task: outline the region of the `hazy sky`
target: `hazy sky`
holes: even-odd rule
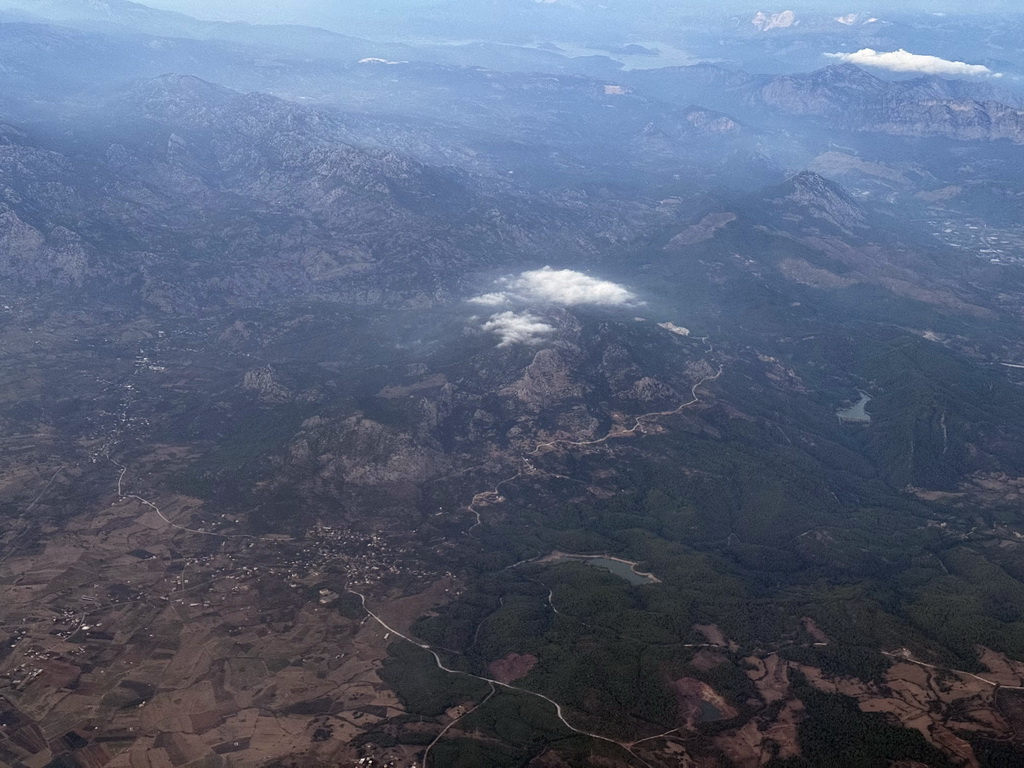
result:
[[[244,3],[233,0],[208,0],[204,2],[197,0],[145,0],[142,4],[157,8],[178,11],[204,19],[243,20],[252,22],[277,23],[290,20],[294,22],[308,22],[308,18],[314,15],[315,0],[286,0],[282,2],[275,2],[271,0],[248,0]]]
[[[482,6],[487,4],[481,0],[135,0],[154,7],[179,11],[202,18],[225,20],[242,20],[259,23],[338,24],[347,11],[358,8],[363,14],[372,13],[406,12],[410,9],[442,5],[452,8]],[[837,13],[870,12],[877,14],[900,10],[1022,13],[1021,0],[971,0],[970,4],[961,0],[886,0],[872,3],[861,0],[808,0],[757,2],[746,0],[679,0],[680,4],[687,5],[698,11],[720,10],[732,13],[754,13],[759,10],[776,12],[788,9],[798,10],[815,8]],[[645,4],[644,0],[632,0],[628,3],[611,0],[545,0],[568,5],[618,7],[622,9],[635,8],[639,14]],[[531,0],[520,0],[528,6]],[[505,0],[511,4],[517,0]]]
[[[364,12],[379,8],[390,10],[405,10],[410,7],[427,7],[438,4],[436,0],[378,0],[374,2],[347,0],[336,2],[329,0],[141,0],[141,4],[148,5],[152,7],[178,11],[201,18],[224,20],[242,20],[257,23],[285,23],[316,24],[329,18],[335,19],[343,15],[342,8],[358,6]]]

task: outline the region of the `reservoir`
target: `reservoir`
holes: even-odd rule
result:
[[[872,400],[871,396],[865,392],[859,391],[861,397],[859,401],[850,407],[836,412],[841,423],[849,423],[866,424],[871,422],[871,416],[866,412],[865,407],[868,402]]]
[[[713,722],[727,719],[726,715],[722,712],[712,703],[702,699],[699,706],[700,708],[697,722]]]
[[[574,561],[605,570],[625,580],[634,585],[657,583],[661,581],[652,574],[642,573],[635,570],[636,563],[605,556],[595,556],[575,555],[556,551],[538,561],[545,564]]]

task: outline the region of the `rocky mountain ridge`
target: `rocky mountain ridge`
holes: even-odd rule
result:
[[[946,79],[932,76],[905,80],[884,80],[852,64],[837,64],[813,72],[790,75],[758,76],[706,64],[634,74],[631,78],[638,88],[679,103],[695,100],[716,108],[735,111],[745,118],[753,110],[768,110],[778,116],[814,118],[841,130],[918,137],[940,137],[963,141],[993,141],[1005,139],[1024,144],[1024,112],[1018,107],[1018,99],[1008,92],[984,82]]]
[[[140,295],[163,306],[227,300],[301,290],[355,300],[432,301],[457,295],[458,285],[440,277],[454,269],[487,270],[512,257],[544,259],[546,253],[596,248],[602,239],[619,239],[626,231],[625,220],[599,204],[592,207],[591,235],[563,225],[569,215],[579,217],[580,200],[534,199],[508,182],[425,165],[393,151],[357,148],[348,142],[352,135],[338,117],[260,94],[244,95],[189,76],[168,75],[131,88],[102,108],[103,117],[66,154],[21,143],[23,134],[9,131],[2,158],[8,259],[4,271],[8,279],[35,283],[46,270],[56,270],[62,282],[79,285],[88,279],[137,285],[137,269],[144,277]],[[121,250],[117,255],[99,244],[116,228]]]

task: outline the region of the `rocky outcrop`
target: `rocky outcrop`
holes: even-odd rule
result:
[[[793,177],[772,193],[770,203],[780,216],[801,217],[806,224],[817,225],[826,224],[847,233],[865,226],[866,222],[865,212],[853,200],[841,186],[813,172],[802,172]]]
[[[579,356],[564,349],[543,349],[538,352],[519,380],[503,393],[515,397],[533,411],[538,411],[569,400],[581,397],[585,391],[583,385],[574,375],[571,359]]]
[[[745,88],[747,103],[765,106],[794,115],[826,116],[831,115],[839,117],[839,113],[862,107],[883,97],[887,89],[886,83],[862,69],[850,64],[843,64],[804,74],[772,76],[753,82]]]
[[[426,481],[448,466],[448,462],[442,453],[419,443],[410,435],[360,415],[354,415],[337,422],[323,417],[314,417],[305,422],[302,429],[290,446],[286,461],[288,474],[309,478],[327,492],[334,493],[347,484],[358,486],[385,486]]]
[[[294,396],[292,392],[278,380],[272,366],[265,366],[245,373],[242,385],[242,389],[253,394],[261,402],[267,404],[278,404],[291,401]]]
[[[1024,144],[1024,111],[996,100],[996,93],[983,85],[969,84],[932,77],[908,81],[884,81],[851,64],[842,64],[807,74],[770,77],[747,89],[747,102],[792,115],[820,117],[845,130],[873,132],[914,137],[941,137],[969,141],[991,141],[1003,139]]]
[[[706,131],[744,132],[736,118],[721,119],[728,113],[749,124],[758,124],[768,112],[776,123],[780,116],[810,118],[838,129],[916,137],[941,137],[965,141],[990,141],[1004,139],[1024,144],[1024,112],[1018,96],[984,81],[949,80],[931,75],[909,80],[884,80],[851,63],[843,63],[807,73],[780,75],[752,75],[707,64],[633,73],[630,82],[636,90],[654,95],[678,105],[700,104],[702,108],[687,108],[694,127]]]
[[[702,135],[717,135],[736,134],[742,131],[740,124],[730,117],[722,113],[692,105],[685,113],[685,119],[692,127],[695,132]]]
[[[677,397],[673,389],[654,378],[646,376],[637,381],[628,392],[627,397],[643,405],[668,402]]]
[[[45,233],[25,222],[15,212],[4,206],[0,206],[0,273],[5,279],[31,285],[47,284],[65,286],[81,286],[88,273],[88,260],[86,251],[79,235],[62,226],[57,226]]]
[[[690,226],[672,238],[665,247],[666,250],[677,250],[712,239],[721,228],[736,220],[736,214],[729,212],[720,212],[706,215],[699,222]]]
[[[137,85],[113,99],[93,120],[87,141],[68,143],[67,154],[37,149],[23,132],[0,129],[0,274],[20,285],[54,284],[92,287],[124,302],[144,303],[168,313],[302,297],[351,303],[417,307],[453,300],[463,294],[459,275],[539,253],[584,254],[631,236],[635,224],[607,215],[603,207],[575,194],[543,195],[513,187],[508,181],[426,164],[398,151],[355,146],[345,117],[260,94],[243,94],[190,76],[168,75]]]

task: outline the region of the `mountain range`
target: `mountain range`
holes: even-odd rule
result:
[[[389,18],[393,43],[310,28],[207,22],[134,4],[18,0],[0,12],[0,489],[0,764],[22,767],[419,765],[749,768],[1008,766],[1024,755],[1024,577],[1020,502],[1024,479],[1024,257],[1021,104],[1013,79],[880,76],[850,64],[780,70],[787,47],[799,63],[822,41],[856,43],[914,28],[923,40],[961,30],[987,52],[994,21],[904,17],[871,30],[826,18],[757,30],[747,16],[699,20],[677,11],[708,61],[657,67],[660,44],[597,23],[625,6],[596,10],[572,41],[525,40],[513,22],[552,17],[551,37],[585,8],[535,2],[453,20],[451,33],[509,27],[470,43],[438,37],[436,10]]]

